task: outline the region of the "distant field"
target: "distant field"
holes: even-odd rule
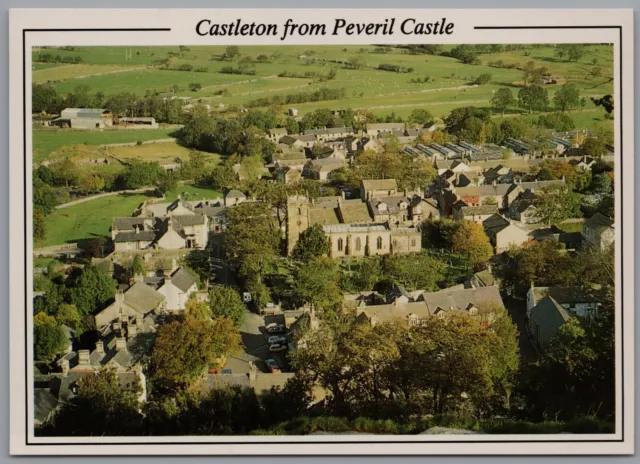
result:
[[[51,81],[72,79],[78,85],[85,83],[78,80],[80,78],[87,78],[88,76],[112,73],[125,71],[126,72],[131,69],[140,68],[140,66],[104,65],[68,64],[64,64],[53,67],[48,67],[32,72],[32,78],[34,83],[45,83]]]
[[[47,234],[46,241],[36,246],[49,246],[67,243],[73,243],[102,236],[108,236],[113,217],[124,216],[130,216],[140,204],[151,197],[144,195],[137,194],[135,195],[119,195],[101,198],[55,211],[45,218]]]
[[[315,90],[322,87],[345,89],[346,95],[342,100],[286,105],[298,108],[301,114],[319,108],[367,108],[378,114],[396,113],[405,116],[414,108],[423,107],[438,115],[446,114],[453,108],[467,105],[488,106],[490,97],[499,87],[510,86],[515,95],[519,89],[514,83],[522,80],[522,71],[488,65],[500,61],[521,66],[530,61],[535,61],[537,66],[545,66],[551,74],[560,75],[576,85],[586,97],[613,93],[612,81],[613,49],[607,45],[589,45],[578,63],[561,61],[554,58],[555,46],[532,47],[519,51],[479,55],[481,65],[465,64],[449,56],[411,55],[395,48],[389,53],[373,53],[374,46],[308,46],[241,46],[239,59],[249,57],[254,60],[255,75],[222,74],[217,71],[226,66],[238,67],[238,61],[220,60],[225,48],[221,46],[190,47],[129,47],[132,55],[127,55],[124,47],[80,47],[74,51],[54,50],[39,51],[82,58],[83,64],[62,66],[60,72],[69,67],[95,65],[107,68],[111,66],[133,67],[150,64],[154,61],[169,58],[171,68],[187,64],[207,71],[197,72],[168,71],[152,68],[115,74],[93,75],[80,80],[60,78],[56,86],[61,93],[72,92],[79,82],[90,87],[92,92],[100,91],[108,94],[126,91],[142,95],[148,90],[165,91],[178,84],[178,95],[207,99],[213,105],[243,105],[260,97],[292,94]],[[317,77],[296,78],[276,76],[283,71],[303,76],[309,73],[324,77],[332,70],[337,74],[333,80],[318,82]],[[482,88],[467,88],[468,84],[484,72],[492,75],[490,83]],[[398,73],[376,69],[381,64],[393,64],[413,69],[411,73]],[[347,60],[359,58],[363,65],[358,69],[348,69],[342,64],[330,60]],[[193,93],[188,87],[191,82],[202,84],[202,89]],[[55,77],[58,68],[49,68],[35,73],[47,73]],[[558,87],[547,86],[551,100]],[[429,83],[410,82],[428,77]],[[266,57],[266,62],[255,62],[259,55]],[[591,74],[596,68],[600,70],[599,78]],[[450,89],[439,92],[427,92],[435,89]],[[227,95],[218,95],[221,90],[227,90]],[[589,100],[586,108],[593,108]]]
[[[117,143],[125,143],[165,138],[169,137],[169,134],[175,131],[175,129],[148,129],[146,130],[109,130],[100,132],[96,131],[52,130],[37,130],[33,131],[33,158],[34,162],[41,162],[48,158],[51,153],[63,147],[71,147],[75,145],[97,145]]]

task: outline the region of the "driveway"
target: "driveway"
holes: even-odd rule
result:
[[[508,312],[512,319],[517,325],[519,333],[519,345],[521,357],[523,364],[537,359],[538,354],[529,337],[527,332],[526,321],[526,301],[523,299],[518,299],[509,297],[505,297],[503,300]]]
[[[256,363],[256,367],[263,372],[268,372],[265,361],[273,358],[284,372],[287,365],[285,352],[279,353],[272,353],[269,351],[268,336],[264,328],[265,323],[264,317],[247,310],[245,314],[245,320],[241,328],[241,336],[245,354],[252,358],[257,358]]]

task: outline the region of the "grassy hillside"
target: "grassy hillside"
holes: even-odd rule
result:
[[[145,129],[143,130],[109,130],[100,132],[96,131],[64,130],[37,130],[33,131],[33,158],[34,162],[39,162],[49,158],[51,153],[63,147],[79,145],[91,145],[93,146],[105,144],[126,143],[166,138],[168,138],[175,129]]]
[[[492,95],[499,87],[508,86],[517,94],[517,83],[522,80],[522,71],[506,66],[513,65],[522,66],[532,60],[538,67],[545,66],[551,74],[560,75],[576,85],[585,97],[613,93],[611,78],[613,61],[612,47],[605,45],[586,46],[584,56],[577,62],[562,61],[554,57],[555,48],[551,46],[529,47],[523,50],[479,55],[480,64],[465,64],[452,57],[421,54],[410,55],[395,47],[388,53],[374,53],[374,46],[240,46],[240,56],[233,61],[220,59],[226,47],[129,47],[132,53],[128,56],[124,47],[82,47],[72,51],[50,49],[33,52],[34,61],[42,52],[82,58],[82,63],[57,66],[35,71],[34,77],[53,81],[61,93],[71,92],[80,84],[88,86],[93,93],[99,91],[108,94],[127,91],[143,96],[147,90],[167,91],[177,84],[179,95],[206,99],[213,105],[242,105],[261,97],[305,92],[324,87],[345,89],[345,98],[337,101],[296,104],[301,114],[319,108],[367,108],[378,114],[395,113],[406,116],[413,108],[424,107],[436,115],[445,115],[453,108],[466,105],[487,106]],[[253,58],[255,75],[223,74],[219,72],[222,67],[237,67],[240,59]],[[193,66],[193,71],[162,70],[152,62],[169,58],[171,69],[187,64]],[[482,87],[469,87],[470,83],[482,73],[492,74],[490,83]],[[380,64],[390,64],[411,68],[411,72],[399,73],[377,69]],[[334,60],[349,60],[357,57],[361,63],[360,69],[349,69]],[[317,76],[304,78],[277,77],[283,71],[301,76],[313,74]],[[317,77],[327,75],[332,69],[336,74],[335,79],[319,82]],[[193,81],[203,86],[198,92],[191,92],[188,87]],[[551,100],[558,86],[547,86]],[[424,80],[427,75],[431,79],[426,83],[415,83],[416,79]],[[592,103],[588,101],[585,109],[593,109]],[[261,54],[264,62],[256,61]],[[494,67],[500,61],[503,67]],[[598,109],[598,118],[604,114]]]

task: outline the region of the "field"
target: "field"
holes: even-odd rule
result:
[[[143,194],[121,194],[112,196],[100,198],[65,208],[57,210],[45,218],[47,234],[45,241],[36,245],[40,247],[79,242],[102,236],[108,236],[112,221],[114,217],[130,217],[140,204],[149,199],[154,197]],[[189,200],[210,199],[223,196],[220,191],[187,185],[180,186],[173,191],[167,193],[164,200],[158,201],[173,201],[180,195]]]
[[[133,195],[118,195],[101,198],[62,209],[57,210],[45,218],[47,235],[43,243],[36,246],[49,246],[77,242],[103,236],[108,236],[113,217],[124,216],[130,216],[140,204],[151,197],[141,194]]]
[[[127,143],[150,140],[168,138],[175,129],[147,129],[143,130],[109,130],[100,132],[96,131],[62,130],[33,130],[33,158],[34,162],[39,162],[51,158],[51,154],[59,150],[63,147],[71,147],[79,145],[89,145],[96,146],[104,144]]]
[[[38,70],[33,73],[57,81],[54,85],[62,93],[72,92],[80,83],[94,92],[109,94],[127,91],[142,96],[149,88],[163,93],[177,84],[179,95],[202,99],[216,107],[220,104],[241,106],[260,97],[292,94],[316,90],[323,87],[345,89],[345,99],[290,105],[298,109],[300,115],[319,108],[344,109],[368,109],[378,115],[393,113],[405,117],[415,108],[425,108],[438,117],[446,116],[453,108],[464,106],[490,107],[490,99],[498,88],[508,86],[515,94],[519,89],[517,83],[522,81],[522,71],[505,67],[509,65],[521,66],[530,61],[547,68],[551,74],[562,76],[579,88],[583,97],[598,96],[613,93],[611,71],[613,63],[612,47],[607,45],[590,45],[578,62],[561,61],[554,57],[555,46],[528,47],[524,50],[479,55],[481,65],[465,64],[452,57],[421,54],[411,55],[396,47],[387,53],[374,53],[374,46],[240,46],[240,56],[233,61],[220,59],[226,48],[219,46],[197,47],[130,47],[131,52],[128,56],[124,47],[81,47],[72,51],[50,49],[49,53],[82,58],[82,63]],[[604,110],[595,107],[588,98],[584,111],[572,113],[579,128],[587,128],[595,119],[604,119]],[[218,71],[225,66],[237,67],[240,59],[252,58],[255,75],[223,74]],[[376,69],[381,64],[392,64],[412,69],[410,73],[398,73]],[[154,61],[168,59],[170,69],[189,64],[193,71],[162,70]],[[471,86],[472,81],[484,72],[492,75],[489,84],[479,87]],[[357,69],[348,69],[342,62],[358,57],[362,66]],[[103,74],[108,70],[129,69],[137,67],[144,68],[125,72]],[[325,76],[331,71],[336,72],[335,79],[320,81],[318,77]],[[190,83],[199,83],[203,87],[194,93],[188,89]],[[309,77],[277,77],[283,71]],[[547,88],[551,101],[558,87],[550,84]],[[33,52],[34,61],[45,50]],[[428,82],[415,83],[417,79],[424,80],[428,76]],[[499,60],[503,67],[494,67]],[[77,75],[87,76],[76,80]],[[508,111],[520,111],[514,107]]]

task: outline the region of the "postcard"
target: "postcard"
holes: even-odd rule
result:
[[[633,454],[634,429],[634,277],[633,16],[631,10],[512,10],[307,9],[215,10],[17,9],[10,12],[11,453],[34,455],[330,455]]]

